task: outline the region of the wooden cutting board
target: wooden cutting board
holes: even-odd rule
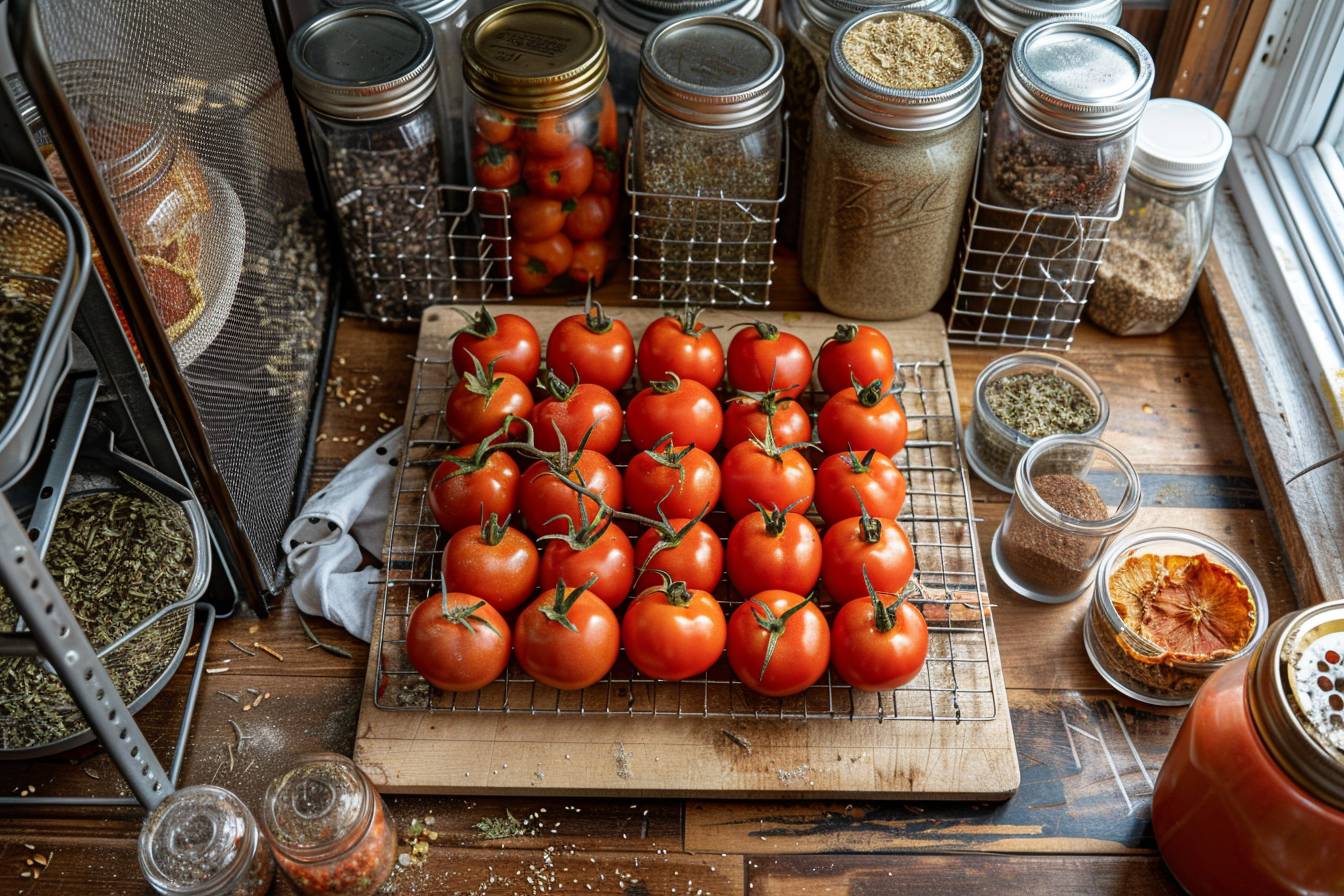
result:
[[[916,548],[918,575],[935,599],[922,607],[930,624],[930,658],[920,679],[891,694],[861,695],[829,677],[801,697],[783,701],[762,700],[713,669],[702,684],[668,685],[641,680],[621,659],[611,681],[568,695],[530,683],[512,666],[508,678],[473,696],[432,693],[406,663],[401,639],[407,612],[434,589],[440,537],[423,500],[425,485],[444,444],[441,415],[452,373],[448,358],[452,334],[462,320],[446,308],[433,308],[424,315],[406,421],[408,445],[395,486],[385,556],[387,571],[363,693],[354,757],[382,791],[396,793],[545,793],[581,796],[910,798],[929,799],[1003,799],[1017,790],[1019,773],[997,645],[986,595],[961,456],[957,401],[942,320],[933,313],[904,322],[878,324],[892,342],[908,386],[902,396],[911,425],[910,443],[897,459],[911,484],[902,520]],[[841,319],[821,312],[770,312],[768,318],[805,339],[815,352]],[[498,309],[528,316],[544,339],[554,324],[575,309],[522,303]],[[638,339],[646,325],[660,314],[658,308],[634,306],[616,310]],[[724,327],[753,318],[750,310],[712,309],[704,319]]]

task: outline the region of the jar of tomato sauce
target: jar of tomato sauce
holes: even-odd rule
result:
[[[385,804],[368,779],[349,758],[335,754],[318,754],[302,758],[297,765],[272,780],[265,794],[260,821],[274,851],[277,865],[303,896],[365,896],[374,892],[388,879],[396,859],[396,832]]]
[[[615,103],[607,80],[608,57],[603,26],[592,12],[559,0],[514,0],[473,19],[463,36],[464,77],[469,91],[466,113],[471,143],[471,173],[475,186],[508,190],[509,267],[513,294],[579,293],[602,282],[617,257],[615,222],[618,216],[622,164]],[[493,237],[491,201],[498,194],[483,195],[482,224]]]
[[[1344,893],[1344,601],[1333,601],[1281,618],[1271,627],[1256,651],[1219,669],[1200,689],[1158,777],[1151,814],[1157,842],[1172,873],[1192,895],[1241,893],[1270,894]]]

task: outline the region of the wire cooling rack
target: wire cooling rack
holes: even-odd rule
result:
[[[945,362],[915,361],[897,365],[905,384],[901,397],[910,423],[910,440],[896,459],[910,486],[900,520],[915,547],[916,575],[926,590],[926,599],[914,600],[929,624],[929,653],[923,670],[915,680],[898,690],[870,694],[852,689],[830,670],[812,688],[790,698],[764,698],[734,680],[725,658],[701,676],[680,682],[660,682],[640,675],[622,654],[606,679],[583,691],[563,692],[535,682],[513,662],[499,680],[477,692],[454,694],[431,688],[408,663],[404,638],[408,616],[419,602],[439,589],[439,565],[444,539],[427,504],[427,485],[437,461],[453,443],[443,424],[443,408],[454,377],[448,357],[416,357],[411,425],[395,486],[381,601],[375,706],[387,710],[460,713],[719,718],[988,721],[996,716],[989,611],[974,536],[974,516],[959,439],[960,430],[950,368]],[[727,615],[743,601],[724,580],[717,594]],[[725,538],[733,521],[717,509],[706,520]],[[625,443],[612,459],[622,470],[633,449]],[[819,407],[816,394],[803,396],[812,411]]]

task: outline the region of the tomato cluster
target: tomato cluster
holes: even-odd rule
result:
[[[459,380],[446,399],[446,427],[466,443],[449,451],[431,477],[429,505],[447,537],[442,556],[442,591],[415,608],[406,638],[410,661],[433,685],[446,690],[474,690],[501,674],[511,654],[533,679],[560,689],[588,688],[611,670],[623,645],[629,661],[646,676],[676,681],[703,673],[724,655],[740,681],[765,696],[784,696],[808,689],[830,666],[856,689],[885,690],[910,682],[922,667],[928,643],[924,618],[906,596],[913,583],[914,551],[897,518],[906,498],[906,482],[890,456],[904,448],[908,427],[893,385],[895,362],[886,338],[874,328],[842,324],[814,358],[804,341],[762,321],[743,326],[724,347],[694,309],[665,316],[646,329],[637,349],[629,329],[596,306],[560,321],[547,340],[544,369],[536,330],[523,317],[480,310],[455,337],[452,358]],[[799,397],[814,379],[830,392],[817,416],[818,445]],[[714,593],[725,576],[743,600],[727,619]],[[643,387],[621,405],[636,364]],[[829,622],[818,603],[819,592],[837,609]],[[730,397],[725,408],[718,396],[725,379]],[[819,448],[826,454],[814,470],[811,454]]]

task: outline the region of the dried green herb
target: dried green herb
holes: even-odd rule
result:
[[[28,373],[47,314],[47,309],[37,302],[8,296],[0,289],[0,424],[7,420],[17,401]]]
[[[1096,424],[1100,411],[1083,390],[1073,383],[1055,374],[1046,372],[1027,372],[1000,377],[986,387],[985,397],[991,411],[1007,426],[1033,440],[1059,433],[1083,433]]]
[[[523,823],[514,817],[510,811],[506,810],[506,817],[485,817],[472,826],[480,832],[480,840],[508,839],[525,835],[527,830]]]

